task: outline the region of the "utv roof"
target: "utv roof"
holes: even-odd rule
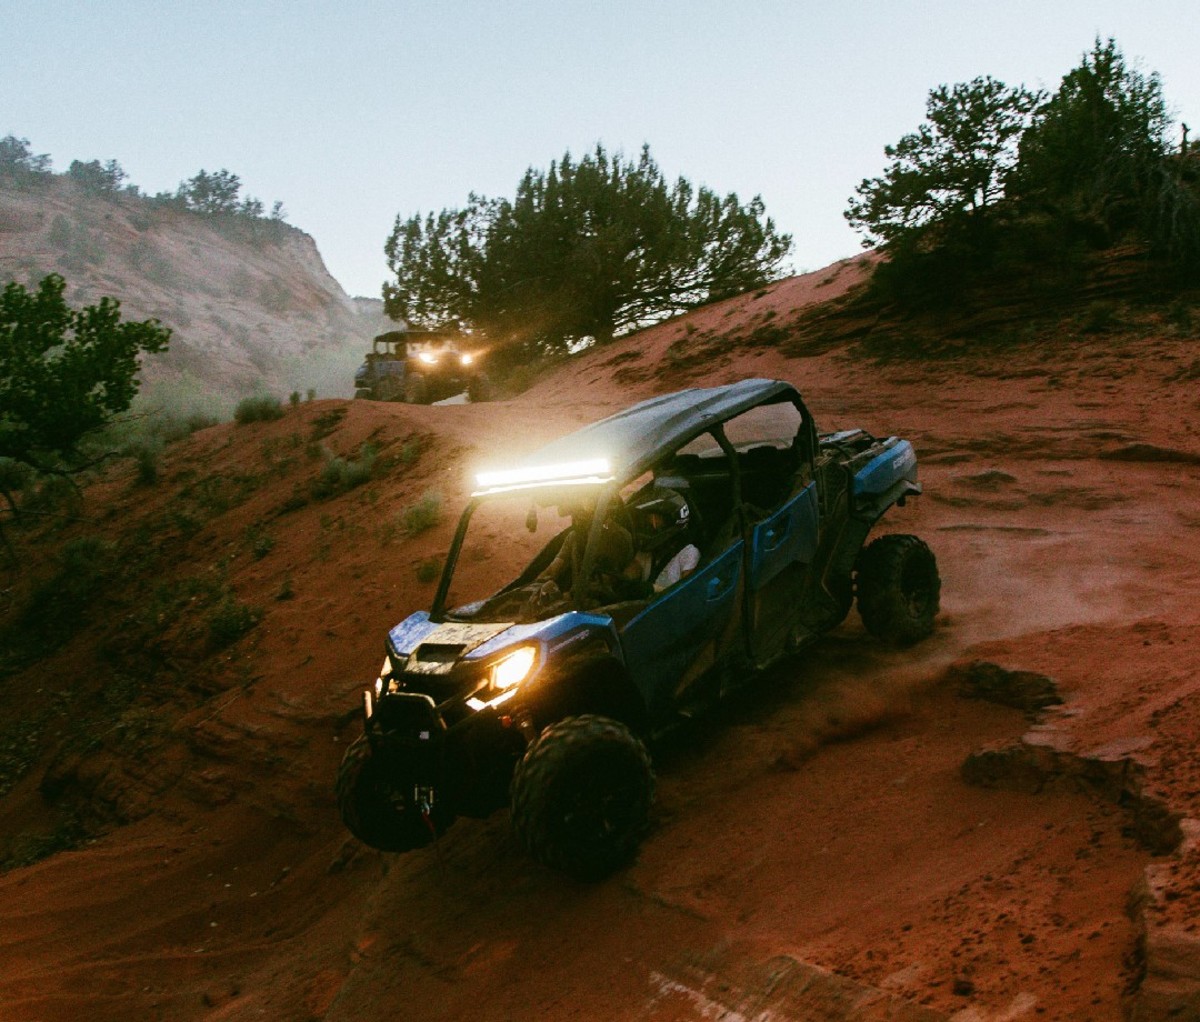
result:
[[[463,336],[461,332],[450,328],[431,330],[425,330],[406,327],[401,327],[378,334],[374,337],[373,341],[387,343],[425,340],[433,338],[453,338],[457,339]]]
[[[759,405],[790,401],[804,409],[798,392],[788,382],[765,379],[749,379],[713,388],[692,388],[648,399],[552,442],[514,466],[513,478],[525,473],[530,477],[522,486],[549,484],[558,479],[552,473],[541,479],[538,472],[558,465],[578,467],[593,477],[576,481],[596,482],[633,478],[652,467],[657,460],[720,423]],[[493,485],[481,476],[481,494],[511,488],[505,484]],[[607,471],[600,471],[601,462],[607,462]]]

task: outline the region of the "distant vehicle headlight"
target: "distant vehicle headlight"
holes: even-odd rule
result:
[[[460,364],[465,367],[471,365],[475,358],[469,353],[463,353],[460,357]]]
[[[421,362],[427,365],[436,365],[438,360],[437,355],[430,352],[422,352],[417,356]]]

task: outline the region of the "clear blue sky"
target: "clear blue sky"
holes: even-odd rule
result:
[[[284,202],[291,222],[314,236],[330,270],[350,293],[377,296],[387,270],[381,249],[396,216],[462,205],[470,192],[511,196],[524,169],[603,143],[632,155],[648,142],[663,172],[747,198],[760,193],[780,228],[795,235],[794,267],[811,270],[860,250],[841,214],[857,183],[884,167],[883,147],[920,124],[929,88],[989,74],[1011,84],[1053,88],[1097,37],[1114,36],[1127,58],[1160,75],[1172,110],[1200,134],[1200,3],[1054,0],[861,0],[855,3],[770,0],[405,0],[329,3],[312,0],[195,0],[174,5],[157,0],[4,0],[0,5],[0,133],[26,137],[62,171],[75,159],[117,159],[144,191],[170,190],[200,169],[228,168],[242,177],[246,194]]]

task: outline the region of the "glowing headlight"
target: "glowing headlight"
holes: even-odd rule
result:
[[[536,656],[536,649],[530,645],[519,649],[498,663],[493,669],[492,682],[494,687],[500,689],[509,689],[517,685],[527,677],[533,666]]]
[[[468,366],[472,364],[473,360],[473,356],[468,353],[463,353],[460,357],[460,363],[464,366]]]
[[[437,363],[438,359],[435,354],[428,352],[422,352],[417,356],[421,362],[428,365],[434,365]]]
[[[374,683],[374,692],[377,700],[388,687],[388,683],[385,679],[389,678],[393,671],[393,667],[389,653],[385,658],[379,672],[379,675]]]

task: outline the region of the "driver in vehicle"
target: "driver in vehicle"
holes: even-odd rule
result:
[[[690,539],[691,514],[686,498],[679,491],[659,486],[653,486],[644,493],[634,498],[630,508],[633,520],[635,552],[624,576],[652,584],[653,592],[660,592],[684,578],[696,568],[700,559],[700,550]]]
[[[700,559],[699,549],[690,539],[691,516],[687,501],[679,492],[664,487],[652,486],[631,498],[627,511],[633,528],[632,533],[611,514],[602,526],[596,552],[595,567],[600,603],[645,599],[675,584],[696,568]],[[556,592],[569,589],[578,539],[586,534],[587,522],[579,519],[554,560],[542,574],[541,578],[554,583]]]

